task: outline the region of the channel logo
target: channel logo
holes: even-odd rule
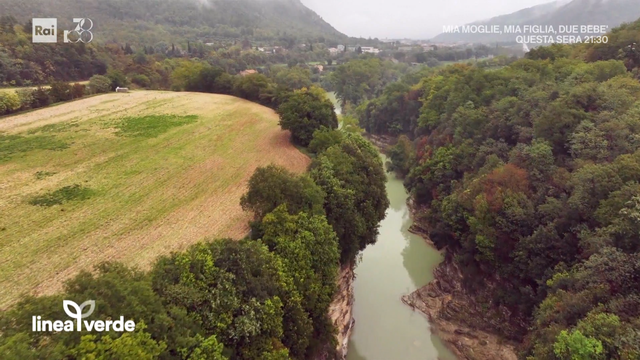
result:
[[[74,18],[73,23],[77,25],[72,31],[64,30],[63,37],[64,43],[79,43],[77,42],[88,43],[93,40],[93,34],[91,31],[93,27],[93,21],[88,18]]]
[[[57,18],[32,18],[32,43],[57,43]],[[90,43],[93,39],[93,35],[92,30],[94,25],[92,20],[88,18],[73,18],[73,22],[75,26],[72,30],[64,30],[63,35],[63,43]]]
[[[32,18],[32,43],[57,43],[57,18]]]
[[[94,312],[96,305],[94,300],[88,300],[79,305],[75,302],[70,300],[63,300],[63,309],[68,317],[75,320],[75,325],[73,320],[50,320],[42,319],[42,316],[32,316],[32,332],[63,332],[83,331],[81,330],[102,332],[104,331],[131,332],[135,331],[136,325],[133,320],[126,320],[121,315],[118,320],[82,320],[87,318]]]

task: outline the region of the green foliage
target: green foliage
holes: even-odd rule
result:
[[[407,84],[401,81],[392,83],[385,87],[383,93],[378,97],[362,104],[358,109],[360,122],[366,131],[372,134],[388,134],[395,135],[414,132],[416,128],[416,123],[421,105],[418,98],[420,92],[413,89]]]
[[[21,108],[22,103],[20,98],[17,93],[13,92],[8,92],[0,91],[0,115],[8,114],[16,111]]]
[[[159,343],[153,340],[149,334],[144,332],[145,326],[143,322],[136,325],[136,332],[130,333],[126,333],[116,339],[112,339],[109,335],[102,337],[98,340],[96,335],[87,335],[83,336],[79,345],[69,351],[74,358],[83,359],[108,360],[129,359],[135,358],[145,360],[151,360],[155,359],[163,352],[166,347],[165,343]]]
[[[19,3],[11,4],[4,3],[0,5],[0,11],[5,19],[10,18],[13,25],[8,25],[11,31],[0,31],[0,81],[0,86],[4,87],[11,86],[22,86],[45,85],[51,82],[51,79],[64,82],[85,80],[96,74],[104,74],[106,70],[105,56],[94,50],[93,44],[89,45],[81,44],[65,44],[68,46],[42,46],[31,42],[31,15],[24,14],[23,20],[29,19],[25,26],[17,26],[16,19],[11,16],[28,4]],[[36,7],[35,12],[43,10]]]
[[[174,89],[178,89],[188,91],[193,91],[213,93],[220,93],[227,94],[231,93],[231,86],[229,76],[221,68],[213,67],[201,62],[196,62],[182,61],[180,66],[173,71],[171,75]]]
[[[344,115],[340,117],[340,122],[341,124],[340,129],[341,131],[350,133],[355,134],[362,134],[364,131],[364,129],[360,128],[358,119],[354,117],[346,115]]]
[[[262,219],[262,228],[264,232],[262,240],[274,253],[281,257],[285,269],[292,279],[294,285],[302,297],[302,303],[305,310],[312,321],[314,326],[313,334],[304,334],[301,329],[284,329],[285,345],[292,350],[292,354],[304,354],[303,348],[298,349],[289,343],[294,339],[307,337],[305,342],[310,344],[307,358],[326,344],[331,343],[333,338],[333,327],[328,317],[329,307],[336,289],[336,281],[339,262],[338,240],[335,233],[323,215],[308,215],[303,212],[293,215],[289,214],[285,205],[281,205]]]
[[[148,88],[151,84],[151,81],[148,76],[141,74],[137,74],[132,77],[131,81],[132,83],[144,88]]]
[[[171,49],[171,43],[180,44],[181,52],[199,53],[199,49],[194,40],[212,39],[229,42],[246,40],[275,42],[288,48],[290,40],[294,44],[310,39],[336,42],[346,40],[346,36],[339,32],[312,11],[299,2],[294,4],[284,1],[277,1],[265,3],[254,1],[224,2],[217,6],[207,6],[206,4],[182,0],[174,1],[146,1],[137,3],[121,2],[115,0],[97,1],[90,0],[84,4],[86,13],[94,14],[95,22],[101,24],[102,37],[97,37],[94,42],[119,43],[118,49],[125,54],[143,53],[142,45],[149,46],[165,41]],[[73,12],[77,3],[69,0],[57,0],[42,4],[27,3],[16,0],[6,0],[0,8],[0,13],[13,15],[20,19],[26,19],[40,11],[61,19],[67,14]],[[64,22],[65,29],[72,26],[70,19]],[[80,52],[81,46],[72,47]],[[191,38],[191,45],[186,43]]]
[[[155,138],[175,127],[179,127],[197,122],[197,115],[191,115],[180,116],[176,115],[148,115],[141,117],[127,117],[118,122],[115,126],[118,130],[116,134],[120,136],[129,137]]]
[[[271,212],[281,205],[286,204],[287,208],[291,214],[296,214],[300,212],[306,212],[310,214],[321,214],[324,195],[322,191],[313,181],[309,176],[305,175],[296,176],[284,168],[273,165],[257,168],[249,181],[248,190],[241,198],[241,205],[244,210],[253,212],[256,220],[261,220],[266,214]]]
[[[49,95],[54,103],[57,102],[68,101],[73,98],[72,90],[72,86],[67,83],[61,82],[53,82],[49,90]]]
[[[0,342],[0,356],[5,359],[35,360],[39,358],[38,353],[30,344],[30,339],[28,333],[18,333],[18,334],[8,337],[2,342]]]
[[[393,171],[402,177],[405,177],[409,172],[414,161],[415,155],[415,150],[413,144],[406,135],[401,135],[398,139],[396,145],[388,149],[388,155],[391,162],[388,168],[389,171]]]
[[[34,97],[33,95],[34,91],[30,89],[18,89],[15,93],[17,94],[20,102],[20,110],[29,110],[34,102]]]
[[[193,329],[188,323],[183,323],[180,314],[172,313],[170,318],[160,299],[153,291],[147,274],[131,269],[116,263],[104,263],[97,266],[92,273],[85,271],[77,275],[66,283],[63,294],[39,297],[26,297],[14,307],[0,314],[0,328],[4,336],[0,341],[0,351],[9,351],[26,357],[2,357],[7,359],[30,358],[93,358],[116,359],[129,358],[134,355],[157,359],[158,355],[174,351],[173,345],[187,341],[189,332]],[[106,320],[121,315],[128,319],[136,319],[136,332],[124,334],[114,332],[96,333],[91,334],[85,330],[81,332],[31,332],[31,320],[35,313],[46,319],[63,319],[68,318],[62,307],[62,299],[70,299],[78,303],[94,298],[96,302],[95,310],[91,316],[92,320]]]
[[[538,60],[550,60],[554,61],[561,58],[566,58],[570,57],[571,53],[571,49],[569,46],[565,46],[561,44],[553,44],[549,46],[543,46],[533,49],[525,55],[527,59]]]
[[[52,101],[51,97],[49,96],[49,92],[41,87],[39,87],[34,91],[32,92],[32,96],[31,96],[33,100],[30,106],[32,108],[36,108],[48,106]]]
[[[338,98],[343,105],[348,103],[356,106],[376,95],[386,83],[397,79],[398,75],[393,71],[394,65],[390,62],[383,62],[377,57],[365,57],[350,61],[337,67],[330,77]]]
[[[256,73],[257,74],[251,74],[244,76],[240,76],[234,83],[232,93],[237,96],[242,98],[268,106],[272,106],[275,101],[275,89],[273,84],[265,75]]]
[[[572,360],[595,360],[604,358],[601,355],[603,350],[602,343],[591,337],[585,337],[578,329],[569,333],[564,329],[558,336],[554,347],[554,351],[557,357],[561,359]]]
[[[115,263],[102,263],[91,272],[83,271],[66,283],[63,293],[50,296],[27,297],[14,307],[0,314],[0,355],[9,359],[71,358],[98,359],[150,358],[171,359],[267,359],[276,360],[316,358],[320,351],[335,348],[334,327],[328,316],[330,305],[336,290],[336,279],[341,259],[345,265],[352,265],[356,254],[376,238],[378,224],[388,205],[385,189],[385,176],[378,151],[361,136],[325,129],[328,141],[318,148],[319,156],[312,175],[294,175],[276,165],[257,169],[249,182],[249,190],[242,200],[243,207],[254,212],[258,221],[259,240],[217,240],[195,244],[187,250],[159,258],[150,272],[143,272]],[[108,319],[119,315],[136,321],[137,331],[132,333],[44,332],[31,332],[31,317],[37,314],[46,319],[65,319],[62,299],[70,299],[78,303],[91,299],[97,300],[92,319]],[[35,201],[39,206],[81,199],[89,189],[73,186],[56,190]],[[121,123],[121,130],[135,135],[142,131],[156,133],[157,124],[164,119],[132,118]],[[34,129],[34,134],[65,131],[71,123]],[[52,174],[42,171],[35,174],[39,179]]]
[[[384,219],[389,203],[386,192],[386,177],[380,156],[376,149],[366,140],[359,135],[345,134],[344,141],[327,149],[313,161],[311,175],[315,182],[321,187],[325,194],[324,207],[328,221],[333,227],[338,237],[340,246],[340,260],[342,264],[349,264],[354,261],[356,255],[368,245],[375,243],[378,233],[379,222]]]
[[[309,88],[312,84],[311,77],[311,72],[307,69],[297,66],[290,68],[284,68],[278,72],[275,76],[275,80],[278,85],[284,86],[294,90],[305,88]]]
[[[614,59],[618,60],[622,59],[627,69],[631,71],[635,71],[636,78],[638,74],[637,70],[640,65],[640,47],[632,45],[637,42],[637,35],[640,30],[640,21],[623,24],[608,34],[608,42],[601,44],[584,44],[578,48],[578,52],[588,61],[600,61]]]
[[[108,71],[106,75],[106,76],[110,81],[111,90],[115,90],[118,87],[126,87],[129,83],[129,82],[126,76],[121,71],[111,69],[113,70]]]
[[[197,335],[196,340],[199,345],[190,351],[183,351],[182,358],[190,360],[223,360],[227,359],[223,354],[223,350],[224,346],[217,341],[215,336],[211,336],[204,340],[201,335]]]
[[[93,93],[106,93],[110,91],[112,87],[111,79],[105,76],[99,75],[95,75],[90,78],[89,83],[89,87]]]
[[[29,200],[29,204],[36,206],[49,207],[71,201],[81,201],[90,198],[94,192],[90,189],[74,183],[74,185],[66,186],[45,194],[36,196]]]
[[[324,127],[315,131],[314,131],[312,140],[309,144],[308,148],[310,152],[317,154],[323,152],[327,149],[334,145],[341,143],[343,140],[343,133],[338,130],[332,130]]]
[[[321,89],[315,88],[298,90],[288,96],[284,102],[278,107],[277,111],[280,116],[280,124],[284,130],[291,130],[291,137],[294,143],[303,146],[308,146],[312,139],[315,131],[325,127],[329,129],[336,129],[338,126],[338,120],[334,110],[334,106]]]
[[[286,275],[278,257],[268,251],[267,247],[259,242],[249,241],[218,240],[212,242],[194,245],[185,252],[160,259],[152,272],[154,289],[164,300],[166,306],[180,313],[188,312],[188,316],[194,326],[200,327],[207,336],[215,335],[232,353],[232,358],[243,359],[257,359],[280,351],[285,340],[283,329],[297,328],[301,329],[305,326],[310,326],[310,321],[302,309],[301,298]]]
[[[374,93],[378,97],[368,97],[362,92],[354,98],[367,99],[356,110],[361,124],[371,133],[399,136],[398,144],[390,149],[391,169],[406,174],[405,183],[418,207],[426,209],[420,220],[436,246],[447,249],[465,274],[465,290],[478,295],[490,308],[507,307],[512,314],[488,325],[505,336],[523,342],[523,355],[540,360],[575,359],[631,359],[640,354],[634,343],[640,318],[639,308],[640,290],[635,282],[640,248],[640,156],[639,145],[640,85],[636,80],[638,64],[628,45],[640,32],[638,21],[610,33],[613,44],[541,47],[502,68],[489,70],[470,65],[458,64],[409,76]]]

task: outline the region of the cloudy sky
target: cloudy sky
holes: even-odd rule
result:
[[[340,31],[350,36],[380,38],[429,38],[441,33],[443,25],[459,25],[517,11],[521,9],[549,2],[553,0],[301,0],[305,5],[313,10]]]

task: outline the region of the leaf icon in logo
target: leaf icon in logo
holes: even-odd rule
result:
[[[86,301],[80,305],[81,315],[82,318],[85,318],[89,316],[94,312],[95,308],[95,300],[88,300]],[[85,307],[86,307],[89,306],[89,309],[86,311],[88,312],[82,312]]]
[[[72,318],[79,320],[79,319],[88,317],[94,312],[95,308],[95,300],[88,300],[83,303],[79,306],[74,301],[68,300],[63,300],[63,307],[67,315]],[[89,310],[83,313],[83,309],[88,306]]]

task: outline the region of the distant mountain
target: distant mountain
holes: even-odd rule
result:
[[[640,0],[561,0],[521,10],[514,13],[500,16],[488,20],[475,22],[469,25],[499,25],[502,29],[502,25],[553,25],[557,30],[560,25],[608,25],[610,29],[624,23],[634,21],[640,17]],[[513,34],[478,34],[442,33],[431,40],[441,42],[512,42],[516,39]]]
[[[92,19],[95,24],[95,41],[111,41],[135,43],[156,41],[193,40],[206,42],[221,39],[239,39],[266,40],[294,36],[302,40],[309,38],[343,39],[347,37],[338,31],[298,0],[48,0],[44,1],[0,0],[0,14],[14,16],[21,22],[25,22],[34,17],[57,17],[59,28],[64,29],[72,26],[72,17],[84,17]]]

